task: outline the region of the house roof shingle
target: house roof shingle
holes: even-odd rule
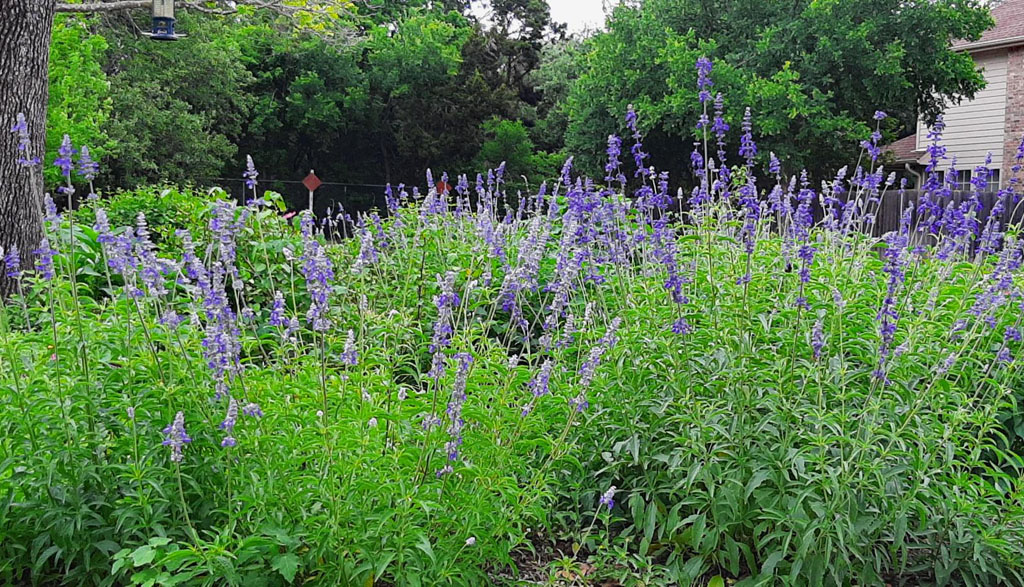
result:
[[[977,41],[971,41],[959,40],[954,42],[952,46],[953,50],[968,50],[1013,44],[1024,44],[1024,0],[1007,0],[992,9],[991,13],[995,21],[995,26],[985,31]]]
[[[883,148],[886,153],[891,153],[895,163],[899,163],[916,162],[924,151],[916,150],[916,134],[912,134],[887,145]]]

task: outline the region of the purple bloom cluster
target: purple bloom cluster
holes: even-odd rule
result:
[[[285,302],[283,294],[279,291],[275,291],[268,322],[271,326],[280,327],[286,326],[288,322],[285,316]]]
[[[696,69],[698,77],[697,81],[698,93],[698,98],[701,103],[706,102],[711,99],[711,94],[710,90],[713,85],[710,76],[713,67],[710,59],[702,55],[696,62]]]
[[[69,135],[65,134],[59,147],[57,157],[54,161],[53,165],[59,168],[66,181],[70,182],[71,174],[74,167],[73,157],[76,152],[73,146]],[[63,186],[59,188],[63,191],[69,190],[70,188]]]
[[[227,411],[224,421],[218,427],[225,432],[225,436],[221,443],[221,447],[232,447],[236,446],[237,442],[233,435],[234,428],[237,422],[238,410],[238,404],[234,397],[229,399]]]
[[[87,146],[82,146],[80,151],[76,173],[88,182],[92,182],[96,177],[99,171],[99,164],[93,159]]]
[[[20,253],[17,245],[12,245],[6,252],[3,257],[6,278],[19,279],[21,276],[21,262]]]
[[[48,237],[44,236],[41,240],[38,248],[33,252],[36,256],[35,266],[37,274],[43,279],[48,281],[54,279],[55,275],[54,262],[55,250],[51,248]]]
[[[178,411],[172,423],[163,429],[163,433],[165,438],[162,444],[165,446],[170,446],[172,451],[171,457],[171,461],[177,463],[181,462],[182,458],[182,450],[185,444],[190,443],[192,440],[186,432],[184,422],[184,415],[182,411]]]
[[[324,246],[318,241],[313,233],[313,215],[307,211],[302,215],[301,228],[303,244],[302,264],[302,272],[306,280],[307,287],[311,300],[311,305],[307,313],[306,317],[313,330],[319,332],[325,332],[331,328],[332,322],[329,315],[330,311],[329,302],[330,284],[334,277],[333,266]]]
[[[605,507],[610,511],[614,506],[614,496],[616,492],[616,488],[614,485],[609,487],[601,496],[599,500],[599,505]]]
[[[32,167],[40,164],[41,159],[30,155],[31,145],[31,137],[25,115],[19,112],[16,117],[16,122],[11,128],[11,132],[17,134],[18,138],[18,153],[17,164],[26,167]]]
[[[449,439],[445,444],[445,451],[447,455],[448,463],[436,473],[438,477],[452,471],[452,464],[459,459],[459,450],[463,442],[462,432],[465,424],[462,414],[462,409],[466,399],[466,390],[469,372],[471,366],[474,360],[471,354],[465,353],[459,353],[454,356],[458,361],[452,393],[446,411],[449,423],[448,429]]]
[[[358,352],[355,341],[355,336],[354,331],[350,329],[347,334],[347,337],[341,357],[341,362],[346,365],[351,366],[355,366],[358,364],[359,358]]]
[[[822,350],[825,346],[825,342],[823,330],[823,324],[820,319],[815,321],[811,334],[811,343],[813,355],[816,360],[821,358]]]
[[[255,190],[257,186],[257,180],[259,173],[256,169],[251,155],[246,155],[246,170],[243,172],[242,176],[245,181],[245,187],[251,190]]]

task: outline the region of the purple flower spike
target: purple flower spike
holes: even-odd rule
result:
[[[696,61],[696,68],[698,76],[697,86],[699,91],[699,99],[701,103],[706,102],[711,99],[711,93],[710,89],[713,84],[710,78],[713,66],[711,60],[702,56]]]
[[[248,189],[255,189],[257,185],[257,178],[260,174],[256,169],[251,155],[246,155],[246,170],[243,174],[243,178],[245,179],[245,184]]]
[[[99,164],[92,159],[90,152],[87,146],[82,146],[79,156],[76,173],[84,179],[89,182],[93,181],[97,176],[99,169]]]
[[[18,279],[21,275],[21,264],[20,253],[17,245],[12,245],[6,252],[4,256],[4,263],[6,272],[6,276],[13,279]]]
[[[356,366],[358,363],[358,351],[355,342],[355,335],[353,330],[349,330],[347,334],[347,339],[341,357],[342,363],[349,366]]]
[[[54,166],[60,168],[62,174],[66,179],[70,179],[72,169],[74,168],[74,164],[72,158],[76,151],[74,149],[69,135],[65,134],[58,150],[58,156],[54,162]]]
[[[164,428],[163,431],[165,438],[162,444],[165,446],[170,446],[172,450],[171,461],[177,463],[181,462],[182,458],[182,450],[184,445],[191,442],[192,439],[187,435],[184,424],[184,415],[182,411],[178,411],[171,425]]]
[[[258,418],[262,417],[264,414],[259,405],[253,402],[250,402],[244,406],[242,411],[244,415],[249,417]]]
[[[236,399],[230,398],[225,419],[220,425],[219,428],[225,431],[225,436],[221,443],[221,447],[232,447],[236,446],[236,440],[233,436],[233,430],[237,422],[238,410],[238,405]]]
[[[32,157],[28,154],[31,148],[31,137],[25,115],[19,112],[16,117],[16,122],[11,128],[11,132],[18,135],[18,153],[17,164],[21,166],[28,167],[39,165],[41,161],[39,157]]]
[[[814,324],[811,335],[811,342],[814,358],[819,360],[823,348],[825,344],[824,338],[822,321],[819,319]]]
[[[40,277],[48,281],[53,279],[55,274],[53,258],[56,252],[50,247],[49,240],[44,236],[41,241],[38,249],[33,252],[37,255],[36,262],[36,270]]]
[[[616,492],[616,488],[614,485],[610,486],[608,490],[602,494],[599,500],[599,505],[605,507],[610,511],[614,505],[614,496]]]

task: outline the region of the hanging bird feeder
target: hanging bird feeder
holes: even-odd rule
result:
[[[176,41],[185,35],[177,35],[175,31],[174,0],[153,0],[152,5],[152,31],[147,35],[154,40],[163,41]]]

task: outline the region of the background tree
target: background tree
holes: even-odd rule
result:
[[[4,12],[0,18],[0,119],[12,124],[20,112],[26,116],[19,133],[4,133],[0,141],[0,208],[4,215],[0,224],[0,246],[7,250],[16,247],[21,251],[23,263],[27,265],[42,236],[41,202],[43,189],[43,174],[37,167],[19,165],[18,160],[41,158],[44,151],[45,125],[49,94],[48,83],[51,37],[55,13],[60,12],[87,12],[92,13],[147,8],[152,0],[114,0],[77,3],[59,3],[55,0],[10,0],[3,5]],[[338,25],[349,12],[352,3],[346,1],[240,0],[181,0],[179,7],[213,14],[231,14],[251,4],[295,20],[325,36],[344,37],[349,29]],[[0,273],[0,292],[7,290],[10,281]]]
[[[41,237],[42,231],[41,203],[43,180],[41,173],[18,162],[42,156],[48,94],[49,45],[55,7],[55,2],[32,0],[10,0],[4,4],[4,13],[0,20],[0,120],[12,126],[20,112],[26,116],[22,133],[0,132],[0,246],[6,251],[18,248],[26,264]],[[11,282],[4,271],[0,276],[0,294],[9,292]]]
[[[886,131],[890,138],[915,125],[917,114],[934,115],[944,101],[970,98],[985,83],[969,55],[949,50],[954,39],[976,39],[993,21],[979,0],[939,0],[919,3],[902,0],[799,0],[795,2],[752,0],[648,0],[616,7],[606,32],[591,38],[579,63],[582,73],[570,92],[567,149],[582,156],[577,161],[598,170],[607,134],[619,131],[626,103],[635,102],[650,135],[646,144],[658,165],[684,172],[687,167],[686,149],[698,114],[693,63],[697,56],[706,55],[715,61],[716,90],[725,92],[726,107],[735,128],[744,106],[751,106],[763,152],[771,151],[821,174],[840,165],[868,132],[866,123],[878,108],[893,116]]]

